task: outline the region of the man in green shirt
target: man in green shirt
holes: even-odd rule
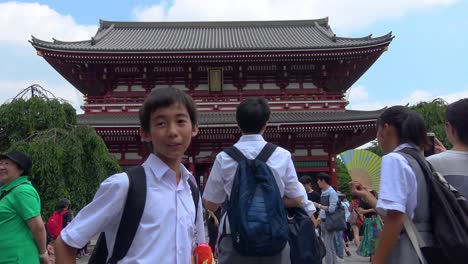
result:
[[[0,180],[3,184],[0,189],[0,263],[10,263],[27,264],[48,263],[49,259],[46,248],[46,233],[40,212],[40,200],[39,195],[26,176],[31,168],[32,164],[31,160],[23,153],[18,151],[12,151],[4,155],[0,155]]]

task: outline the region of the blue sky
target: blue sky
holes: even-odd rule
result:
[[[314,19],[328,16],[330,25],[338,36],[349,37],[359,37],[368,35],[379,36],[392,31],[395,37],[390,47],[374,65],[349,91],[350,109],[376,109],[385,106],[431,100],[437,97],[441,97],[450,102],[468,96],[468,19],[468,1],[454,0],[351,0],[225,0],[113,1],[63,0],[61,1],[0,1],[0,48],[2,55],[0,66],[0,104],[15,96],[22,89],[34,83],[38,83],[58,96],[68,100],[77,108],[82,104],[82,96],[36,53],[28,41],[32,35],[48,41],[54,38],[62,40],[85,40],[94,35],[100,19],[109,20],[140,21],[188,21]]]

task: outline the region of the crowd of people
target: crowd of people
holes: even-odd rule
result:
[[[105,234],[105,246],[111,263],[154,263],[155,259],[162,263],[195,263],[193,253],[197,245],[206,242],[204,214],[208,217],[209,244],[219,263],[292,263],[290,255],[296,245],[287,239],[290,226],[287,209],[300,208],[309,216],[308,225],[313,226],[320,241],[314,250],[320,251],[321,244],[326,252],[323,262],[329,264],[343,262],[345,255],[357,254],[368,258],[373,263],[419,263],[418,254],[412,245],[403,224],[407,218],[417,223],[430,223],[428,211],[430,198],[425,192],[424,183],[418,171],[401,151],[409,148],[420,152],[428,145],[424,120],[420,115],[403,106],[393,106],[383,112],[377,122],[377,141],[383,152],[380,188],[378,193],[355,181],[351,182],[352,197],[351,202],[331,184],[330,177],[326,172],[298,177],[289,151],[269,143],[263,138],[270,116],[270,108],[264,98],[247,98],[237,106],[236,119],[242,134],[237,143],[217,155],[202,194],[199,198],[192,186],[196,182],[194,176],[182,163],[183,157],[198,129],[197,107],[189,95],[177,88],[159,88],[152,91],[144,102],[139,113],[142,139],[152,145],[152,152],[142,165],[146,182],[144,196],[130,192],[132,184],[127,173],[119,173],[111,176],[102,182],[92,201],[73,218],[69,200],[60,200],[53,215],[46,225],[42,222],[40,197],[28,178],[32,165],[30,158],[20,151],[12,151],[0,156],[0,263],[52,263],[51,255],[55,254],[55,263],[76,263],[77,250],[84,250],[91,239],[99,233]],[[426,160],[466,197],[468,193],[468,99],[463,99],[447,106],[445,130],[453,149],[447,150],[436,140],[437,153]],[[121,219],[128,217],[127,208],[128,196],[143,200],[141,215],[135,222],[131,235],[122,235]],[[432,228],[417,230],[427,246],[433,244]],[[115,252],[117,237],[128,241],[125,253]],[[358,250],[350,252],[348,243],[354,243]],[[48,249],[47,233],[51,234],[51,245]]]

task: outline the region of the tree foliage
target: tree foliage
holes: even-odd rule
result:
[[[367,147],[368,148],[364,149],[370,151],[379,156],[382,157],[384,154],[382,150],[378,144],[378,143],[376,140],[371,142],[371,146]]]
[[[4,128],[4,134],[0,142],[0,150],[4,152],[13,149],[17,149],[29,154],[33,161],[33,166],[30,179],[38,191],[41,198],[43,212],[46,218],[52,213],[58,200],[62,198],[67,198],[71,200],[74,209],[78,210],[91,200],[100,182],[108,176],[120,170],[116,160],[109,153],[103,141],[95,132],[92,127],[77,125],[76,112],[70,104],[53,100],[34,97],[28,100],[18,99],[0,106],[0,126]]]
[[[346,167],[344,163],[341,159],[337,157],[336,160],[337,171],[338,187],[339,191],[346,195],[349,199],[351,196],[351,191],[349,186],[349,182],[351,182],[351,178]]]
[[[447,107],[447,103],[442,99],[438,98],[430,102],[421,102],[415,105],[410,107],[413,110],[421,114],[426,124],[426,128],[428,132],[434,132],[436,136],[445,146],[450,148],[451,145],[446,136],[444,128],[445,122],[445,114]]]

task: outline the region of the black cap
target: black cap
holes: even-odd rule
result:
[[[0,155],[0,159],[7,159],[11,160],[17,164],[24,171],[23,174],[25,175],[29,173],[32,166],[32,162],[30,158],[25,154],[24,153],[19,151],[14,150],[2,155]]]

